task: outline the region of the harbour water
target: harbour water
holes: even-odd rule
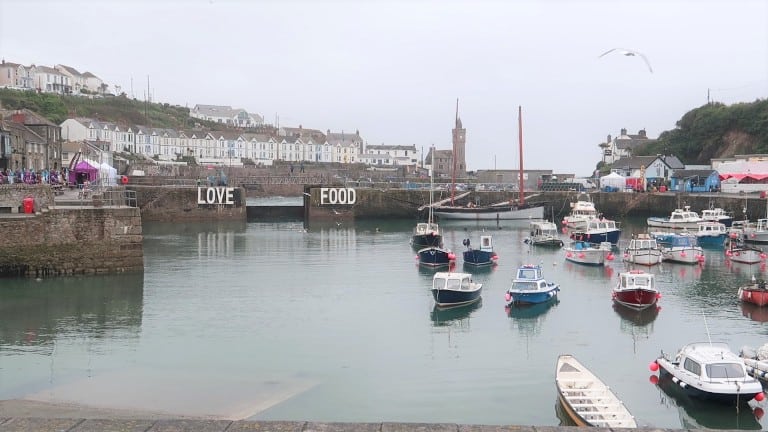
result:
[[[698,404],[670,396],[651,382],[648,365],[663,350],[670,352],[689,342],[711,340],[728,342],[733,350],[768,343],[768,310],[738,303],[736,289],[753,275],[766,278],[764,266],[728,265],[721,250],[707,250],[704,267],[665,263],[652,268],[662,293],[661,310],[642,313],[613,308],[610,291],[624,265],[619,259],[600,269],[565,262],[562,250],[526,246],[527,227],[441,223],[446,246],[460,253],[465,237],[477,244],[483,229],[492,233],[500,261],[493,269],[475,272],[475,279],[484,283],[482,302],[462,309],[436,310],[429,290],[433,271],[418,268],[408,241],[415,221],[333,222],[305,230],[300,222],[145,225],[145,274],[44,279],[6,279],[0,286],[0,399],[20,398],[146,411],[252,419],[357,422],[383,421],[539,425],[560,425],[554,381],[556,357],[563,353],[573,354],[611,386],[642,425],[664,428],[701,427],[760,430],[766,422],[758,418],[765,402],[755,411]],[[544,265],[545,277],[562,285],[557,304],[505,310],[504,293],[517,266],[530,263]],[[644,221],[623,221],[623,239],[645,230]],[[459,253],[457,269],[463,270]]]

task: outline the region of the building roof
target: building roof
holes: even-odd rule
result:
[[[701,170],[687,170],[683,169],[681,170],[675,170],[671,177],[681,179],[687,178],[696,177],[706,178],[713,174],[717,174],[717,171],[713,169]]]
[[[416,151],[416,144],[408,145],[388,145],[382,144],[380,145],[367,145],[366,148],[368,150],[411,150]]]
[[[72,67],[60,64],[59,64],[55,66],[57,66],[63,69],[67,72],[74,76],[78,76],[82,75],[81,73],[74,68]]]

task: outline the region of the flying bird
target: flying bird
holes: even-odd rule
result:
[[[600,58],[610,53],[615,51],[620,53],[626,56],[638,56],[642,58],[647,66],[650,72],[653,73],[652,68],[646,56],[639,52],[631,50],[620,48],[613,48],[600,55],[598,58]]]

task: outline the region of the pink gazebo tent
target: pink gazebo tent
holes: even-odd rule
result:
[[[92,182],[98,179],[99,173],[99,169],[91,165],[85,161],[80,161],[75,167],[75,168],[70,171],[68,180],[70,184],[82,184],[86,180]]]

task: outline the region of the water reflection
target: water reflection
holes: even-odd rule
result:
[[[435,305],[430,315],[434,327],[450,326],[456,324],[460,327],[468,327],[469,319],[473,313],[482,307],[482,296],[479,300],[471,304],[446,308],[442,308]]]
[[[760,430],[761,426],[758,420],[764,411],[758,407],[753,410],[752,405],[742,405],[738,408],[734,406],[709,401],[705,401],[689,397],[679,386],[672,381],[670,374],[659,378],[657,384],[660,389],[660,405],[667,407],[674,407],[678,410],[680,421],[680,426],[685,429],[727,429]]]
[[[642,310],[638,310],[614,303],[613,306],[614,311],[621,317],[621,326],[622,330],[646,327],[653,323],[662,307],[658,306],[650,307]]]
[[[117,276],[92,276],[85,278],[60,278],[39,281],[31,280],[19,280],[0,289],[0,346],[24,347],[51,349],[55,339],[63,335],[73,335],[90,339],[100,339],[109,337],[136,338],[142,324],[143,273]]]
[[[754,321],[763,323],[768,322],[768,307],[763,306],[763,307],[750,303],[744,302],[740,302],[740,308],[743,316],[748,318]]]
[[[508,316],[521,333],[526,336],[533,336],[540,333],[542,324],[548,312],[559,304],[559,300],[556,296],[554,299],[544,303],[529,305],[516,305],[504,308]]]

